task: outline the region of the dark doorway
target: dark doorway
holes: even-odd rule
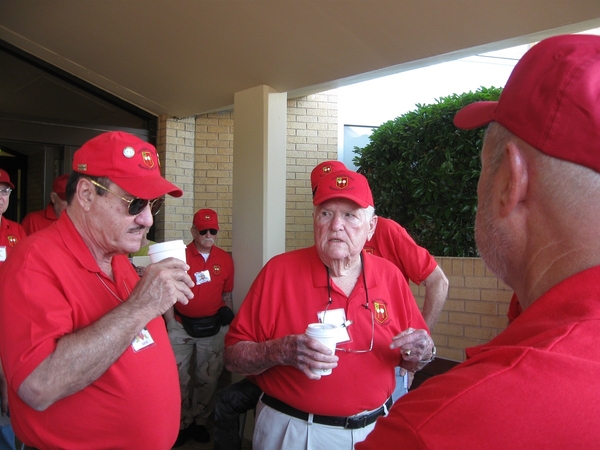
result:
[[[0,167],[8,172],[17,192],[11,194],[9,209],[6,214],[9,219],[19,221],[29,212],[44,208],[49,200],[52,182],[55,177],[70,172],[73,153],[87,140],[105,131],[118,130],[126,131],[152,143],[156,144],[157,117],[101,90],[71,75],[0,40],[0,117]]]

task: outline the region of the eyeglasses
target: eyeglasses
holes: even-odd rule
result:
[[[114,195],[127,203],[128,203],[128,214],[135,216],[140,214],[144,210],[147,205],[150,205],[151,214],[156,215],[160,210],[164,202],[164,198],[160,197],[155,199],[149,200],[138,198],[128,199],[124,198],[117,194],[113,192],[104,186],[100,184],[95,181],[90,179],[91,182],[96,186]]]
[[[4,197],[9,196],[12,190],[11,188],[3,188],[5,189],[0,189],[0,195]]]
[[[206,229],[199,231],[199,234],[204,236],[205,234],[206,236],[207,232],[210,232],[211,235],[216,235],[218,232],[218,230],[214,229],[210,228],[212,229]]]

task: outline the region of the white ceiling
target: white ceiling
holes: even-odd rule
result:
[[[557,32],[571,32],[600,27],[600,0],[223,0],[0,0],[0,39],[155,115],[165,114],[177,117],[185,117],[232,107],[234,93],[260,85],[267,85],[292,97],[313,93],[371,78],[475,53],[533,41]],[[0,102],[11,94],[0,87]]]

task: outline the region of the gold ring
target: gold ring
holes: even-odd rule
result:
[[[410,356],[411,352],[412,352],[411,349],[407,349],[409,350],[404,350],[404,352],[403,352],[406,356]]]

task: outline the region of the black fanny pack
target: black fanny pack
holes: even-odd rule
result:
[[[219,314],[216,314],[212,316],[197,318],[192,318],[182,314],[175,309],[175,313],[181,318],[181,322],[186,332],[192,337],[198,338],[214,336],[220,331],[221,325],[221,320]]]

